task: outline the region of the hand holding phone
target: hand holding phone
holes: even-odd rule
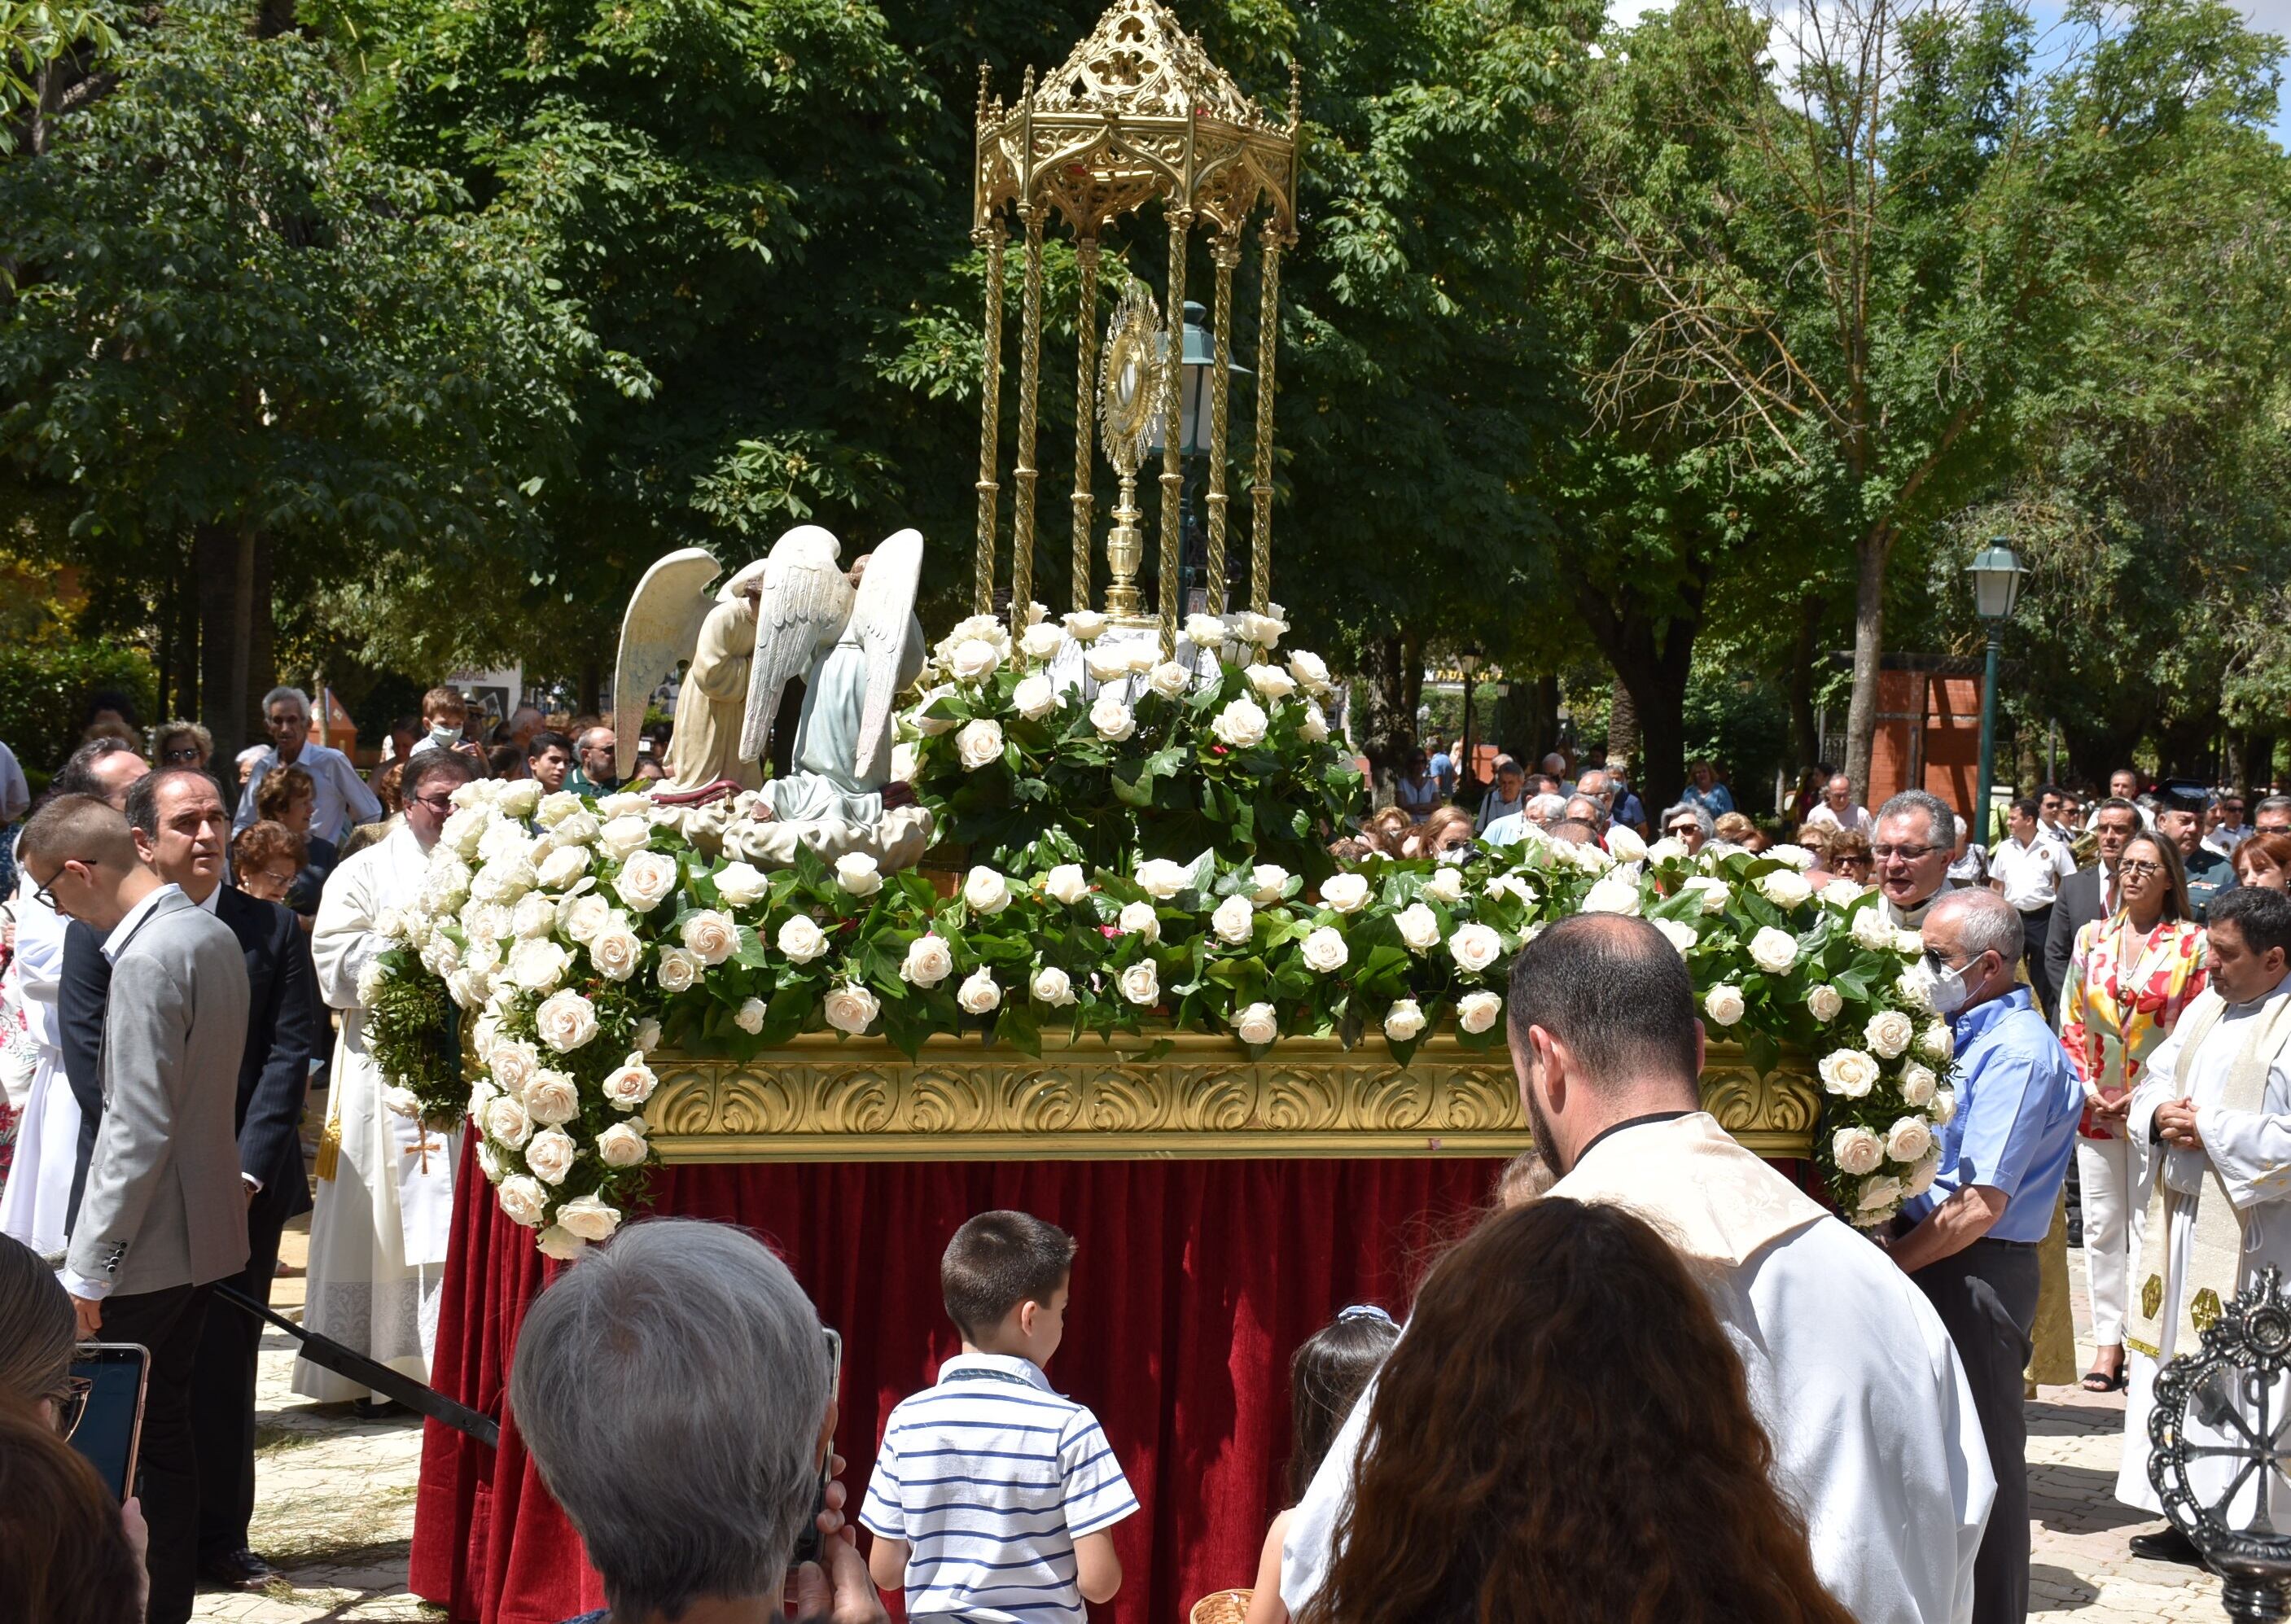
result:
[[[823,1462],[811,1519],[799,1538],[791,1557],[792,1567],[821,1562],[824,1539],[841,1527],[841,1507],[845,1492],[834,1477],[843,1464],[831,1439]],[[824,1329],[829,1367],[828,1403],[832,1408],[839,1395],[842,1345],[839,1331]]]
[[[73,1387],[72,1403],[65,1417],[65,1431],[69,1442],[101,1475],[116,1499],[125,1501],[133,1492],[139,1453],[149,1360],[149,1349],[134,1344],[86,1344],[77,1349],[70,1372]]]

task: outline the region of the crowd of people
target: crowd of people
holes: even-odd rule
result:
[[[1507,1030],[1536,1148],[1506,1170],[1482,1223],[1431,1269],[1410,1306],[1349,1307],[1295,1353],[1290,1505],[1265,1532],[1248,1624],[1554,1617],[1532,1598],[1565,1596],[1564,1617],[1916,1622],[2021,1620],[2029,1606],[2024,1384],[2076,1169],[2099,1348],[2086,1387],[2129,1393],[2120,1498],[2155,1510],[2144,1468],[2156,1369],[2262,1263],[2291,1261],[2291,802],[2142,792],[2133,774],[2091,799],[2054,785],[2013,805],[1991,850],[1942,800],[1911,789],[1868,810],[1843,775],[1819,774],[1783,822],[1752,819],[1707,762],[1658,817],[1600,760],[1499,759],[1475,807],[1459,748],[1416,760],[1395,801],[1337,843],[1346,856],[1429,858],[1471,844],[1674,838],[1692,851],[1801,844],[1825,876],[1874,888],[1887,922],[1922,938],[1934,1009],[1951,1026],[1958,1098],[1933,1185],[1874,1245],[1724,1134],[1698,1105],[1703,1038],[1683,961],[1650,925],[1606,914],[1562,921],[1521,947],[1511,968]],[[359,993],[382,913],[409,897],[462,784],[504,774],[589,792],[615,788],[615,737],[596,718],[555,728],[532,706],[490,728],[444,687],[398,723],[370,772],[316,737],[306,696],[279,688],[228,793],[195,723],[141,731],[113,695],[35,801],[12,756],[0,757],[10,884],[0,957],[0,1616],[180,1624],[200,1582],[260,1585],[270,1571],[250,1549],[257,1322],[233,1299],[268,1303],[285,1222],[313,1211],[304,1325],[417,1379],[432,1357],[458,1147],[387,1109]],[[535,1461],[604,1578],[611,1624],[676,1620],[695,1601],[776,1603],[791,1569],[802,1615],[855,1624],[898,1591],[917,1616],[1085,1616],[1123,1582],[1112,1531],[1141,1511],[1121,1467],[1128,1446],[1052,1384],[1078,1258],[1072,1237],[1039,1216],[993,1211],[962,1225],[942,1261],[945,1305],[962,1350],[892,1413],[852,1515],[833,1446],[840,1343],[768,1246],[728,1226],[657,1218],[592,1250],[537,1300],[520,1333],[508,1395]],[[75,1347],[98,1339],[150,1349],[139,1496],[114,1507],[68,1449]],[[366,1389],[304,1359],[293,1384],[310,1398],[374,1402]],[[327,1094],[314,1202],[301,1129],[318,1076]],[[2134,1537],[2145,1556],[2199,1559],[2169,1528]]]

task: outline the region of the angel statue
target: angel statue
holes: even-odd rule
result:
[[[927,650],[913,609],[923,549],[920,533],[905,529],[843,569],[838,540],[821,527],[802,526],[783,535],[766,559],[737,573],[711,597],[706,590],[721,568],[704,549],[686,549],[663,558],[647,572],[627,611],[615,679],[616,728],[623,774],[647,695],[688,652],[690,662],[679,690],[674,735],[655,800],[697,810],[684,822],[687,833],[759,864],[787,864],[800,841],[830,858],[861,850],[889,868],[911,865],[928,843],[932,820],[891,782],[893,700],[920,672]],[[787,682],[806,683],[789,775],[766,781],[760,767]]]

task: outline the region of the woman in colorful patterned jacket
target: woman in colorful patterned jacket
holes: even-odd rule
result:
[[[2206,938],[2191,909],[2181,857],[2173,842],[2143,832],[2131,838],[2116,869],[2116,896],[2110,912],[2079,929],[2062,994],[2061,1037],[2084,1086],[2087,1103],[2078,1130],[2078,1155],[2096,1355],[2082,1386],[2096,1393],[2125,1387],[2123,1337],[2130,1266],[2145,1205],[2146,1157],[2126,1127],[2128,1102],[2146,1060],[2206,984]]]

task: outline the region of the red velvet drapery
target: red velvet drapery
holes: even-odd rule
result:
[[[653,1213],[734,1220],[767,1236],[846,1340],[840,1445],[855,1507],[891,1405],[927,1383],[956,1341],[938,1300],[937,1261],[953,1228],[977,1210],[1017,1207],[1067,1227],[1081,1242],[1065,1346],[1049,1368],[1055,1384],[1097,1411],[1145,1509],[1115,1531],[1126,1580],[1119,1597],[1095,1615],[1129,1624],[1175,1624],[1200,1594],[1251,1581],[1265,1527],[1281,1504],[1289,1441],[1287,1363],[1296,1345],[1351,1302],[1377,1302],[1399,1314],[1425,1264],[1485,1206],[1498,1162],[1427,1160],[1040,1162],[676,1167],[655,1174]],[[441,1391],[502,1420],[498,1453],[431,1422],[427,1426],[411,1586],[463,1621],[552,1624],[604,1602],[575,1535],[544,1491],[504,1406],[505,1375],[525,1307],[554,1274],[524,1231],[500,1216],[490,1188],[464,1154],[433,1380]]]

